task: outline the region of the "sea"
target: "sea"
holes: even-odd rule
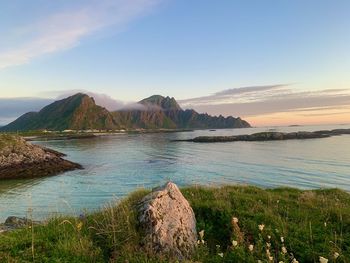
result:
[[[210,136],[248,134],[264,131],[280,131],[284,132],[341,129],[350,128],[350,125],[313,126],[273,127],[238,129],[200,130],[168,133],[139,133],[131,134],[125,133],[98,137],[91,139],[64,140],[58,141],[36,141],[32,142],[67,154],[65,158],[83,165],[84,169],[67,172],[56,176],[26,180],[0,181],[0,223],[10,216],[24,216],[39,220],[58,215],[77,215],[94,211],[112,203],[117,202],[131,192],[141,188],[151,189],[172,180],[181,187],[195,185],[214,186],[227,185],[252,185],[264,188],[291,187],[302,189],[339,188],[350,192],[350,134],[319,139],[274,141],[211,143],[173,142],[177,139],[188,139],[204,135]]]

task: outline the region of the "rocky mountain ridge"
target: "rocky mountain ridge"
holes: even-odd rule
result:
[[[45,107],[38,112],[30,112],[23,115],[11,123],[1,128],[0,131],[17,131],[40,130],[53,130],[57,131],[70,130],[88,130],[92,129],[105,130],[118,130],[123,129],[127,130],[138,129],[180,129],[243,128],[250,127],[249,123],[239,118],[232,117],[214,116],[199,113],[191,109],[183,110],[174,98],[166,97],[155,95],[142,100],[137,104],[141,106],[134,109],[124,109],[112,112],[96,104],[93,98],[83,93],[79,93],[67,98],[57,101]]]

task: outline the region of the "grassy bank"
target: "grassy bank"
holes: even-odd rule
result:
[[[197,220],[197,231],[204,230],[200,243],[191,261],[196,262],[263,262],[291,262],[291,252],[298,262],[319,262],[320,255],[332,262],[350,262],[350,194],[340,190],[326,190],[304,191],[286,188],[265,190],[249,186],[228,186],[220,188],[191,187],[181,190],[193,207]],[[148,191],[142,190],[132,194],[126,199],[99,212],[77,218],[58,218],[52,219],[42,226],[29,226],[25,229],[19,230],[0,236],[0,262],[143,262],[168,262],[169,259],[160,257],[140,247],[142,237],[138,228],[135,208],[138,202]]]

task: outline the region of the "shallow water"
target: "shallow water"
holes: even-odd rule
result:
[[[82,164],[85,169],[65,173],[58,176],[29,180],[21,180],[0,182],[0,222],[10,215],[29,216],[40,219],[56,213],[79,214],[85,209],[93,210],[112,200],[125,196],[129,192],[141,187],[151,188],[170,180],[182,186],[194,184],[208,185],[231,184],[249,184],[266,187],[290,186],[304,189],[336,187],[350,191],[350,134],[321,139],[255,142],[237,142],[206,144],[183,142],[169,142],[173,139],[187,139],[202,135],[222,135],[245,134],[268,130],[272,128],[252,128],[250,129],[232,129],[211,131],[205,130],[190,132],[144,134],[125,134],[80,140],[35,142],[65,153],[68,159]],[[308,131],[341,128],[350,128],[350,125],[334,126],[274,127],[275,131]]]

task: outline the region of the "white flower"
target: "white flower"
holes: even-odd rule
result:
[[[320,263],[327,263],[328,261],[329,260],[321,256],[319,258]]]
[[[238,218],[237,217],[233,217],[232,220],[233,223],[237,224],[238,222]]]
[[[293,257],[292,263],[299,263],[299,261],[298,261],[294,258]]]
[[[271,261],[273,261],[274,258],[271,256],[270,256],[267,258]]]
[[[256,261],[259,263],[262,263],[262,261],[260,260]]]
[[[222,253],[218,253],[219,256],[222,257],[225,255]]]
[[[279,261],[279,263],[285,263],[283,261]]]
[[[248,247],[249,251],[251,251],[252,252],[254,248],[254,245],[250,244]]]
[[[280,236],[282,237],[280,239],[283,244],[284,242],[284,237]]]
[[[324,226],[327,227],[327,222],[324,222]]]
[[[282,249],[281,249],[283,254],[286,254],[287,252],[286,246],[285,248],[283,245]]]
[[[204,237],[204,230],[201,230],[199,233],[199,234],[201,241]]]
[[[270,248],[271,247],[271,243],[267,242],[266,244],[267,248]]]
[[[337,252],[334,253],[334,258],[337,259],[338,258],[340,254]]]
[[[238,241],[234,240],[232,240],[232,244],[234,248],[235,247],[238,245]]]
[[[271,236],[269,235],[267,236],[270,241],[271,237]]]
[[[200,240],[197,240],[197,244],[200,244]]]
[[[201,241],[203,245],[205,243],[206,242],[202,239]]]
[[[264,224],[259,224],[261,225],[258,225],[259,230],[262,231],[263,231],[263,230],[265,226]]]
[[[219,249],[220,247],[220,245],[216,245],[216,248]]]

